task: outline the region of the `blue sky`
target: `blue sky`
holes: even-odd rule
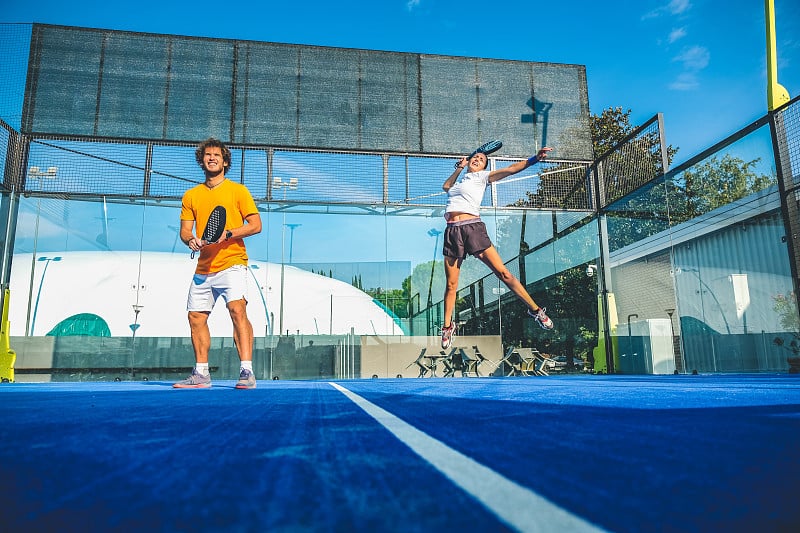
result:
[[[3,7],[0,22],[35,22],[132,31],[381,50],[586,65],[591,113],[597,114],[609,106],[631,109],[634,123],[642,123],[658,112],[664,113],[667,142],[681,149],[674,163],[682,162],[766,113],[766,48],[764,3],[759,0],[651,0],[608,2],[581,0],[542,3],[534,0],[517,0],[490,3],[471,0],[362,0],[223,3],[200,0],[185,2],[142,0],[132,3],[85,0],[78,2],[39,0],[35,2],[9,2]],[[776,0],[779,81],[793,97],[800,94],[800,1]]]

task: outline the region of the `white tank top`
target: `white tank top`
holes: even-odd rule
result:
[[[489,182],[489,170],[482,170],[482,171],[466,173],[462,177],[458,178],[456,182],[448,191],[448,199],[446,208],[446,212],[461,212],[480,216],[479,208],[482,202],[485,190]]]

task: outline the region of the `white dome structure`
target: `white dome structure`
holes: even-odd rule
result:
[[[189,255],[159,252],[105,251],[101,252],[68,252],[14,255],[10,285],[11,293],[10,319],[12,336],[43,336],[77,316],[99,317],[107,326],[111,336],[131,336],[158,337],[186,337],[190,335],[186,310],[187,293],[196,263]],[[281,299],[283,295],[283,333],[319,335],[331,334],[404,335],[398,321],[368,294],[346,283],[286,265],[283,269],[283,291],[281,291],[281,265],[252,260],[249,265],[248,312],[256,337],[280,333]],[[232,336],[232,326],[223,301],[220,297],[209,320],[212,336]],[[30,306],[25,305],[30,294]]]

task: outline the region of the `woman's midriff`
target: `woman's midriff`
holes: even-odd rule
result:
[[[480,218],[474,214],[459,212],[449,212],[445,214],[445,218],[447,222],[454,222],[466,220],[476,218]]]

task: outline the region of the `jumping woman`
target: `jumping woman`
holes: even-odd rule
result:
[[[453,318],[461,265],[468,254],[478,258],[527,306],[529,315],[544,329],[553,329],[553,321],[545,314],[545,309],[537,305],[517,278],[507,269],[488,235],[485,224],[480,218],[480,208],[486,188],[489,184],[515,174],[544,159],[552,148],[545,147],[529,159],[517,162],[507,167],[491,171],[487,170],[488,156],[480,150],[469,158],[462,158],[455,170],[444,182],[443,189],[448,195],[445,217],[447,224],[444,234],[443,247],[446,281],[444,296],[444,320],[441,343],[443,349],[449,348],[456,330],[456,325]],[[461,171],[468,167],[468,171],[460,180]]]

